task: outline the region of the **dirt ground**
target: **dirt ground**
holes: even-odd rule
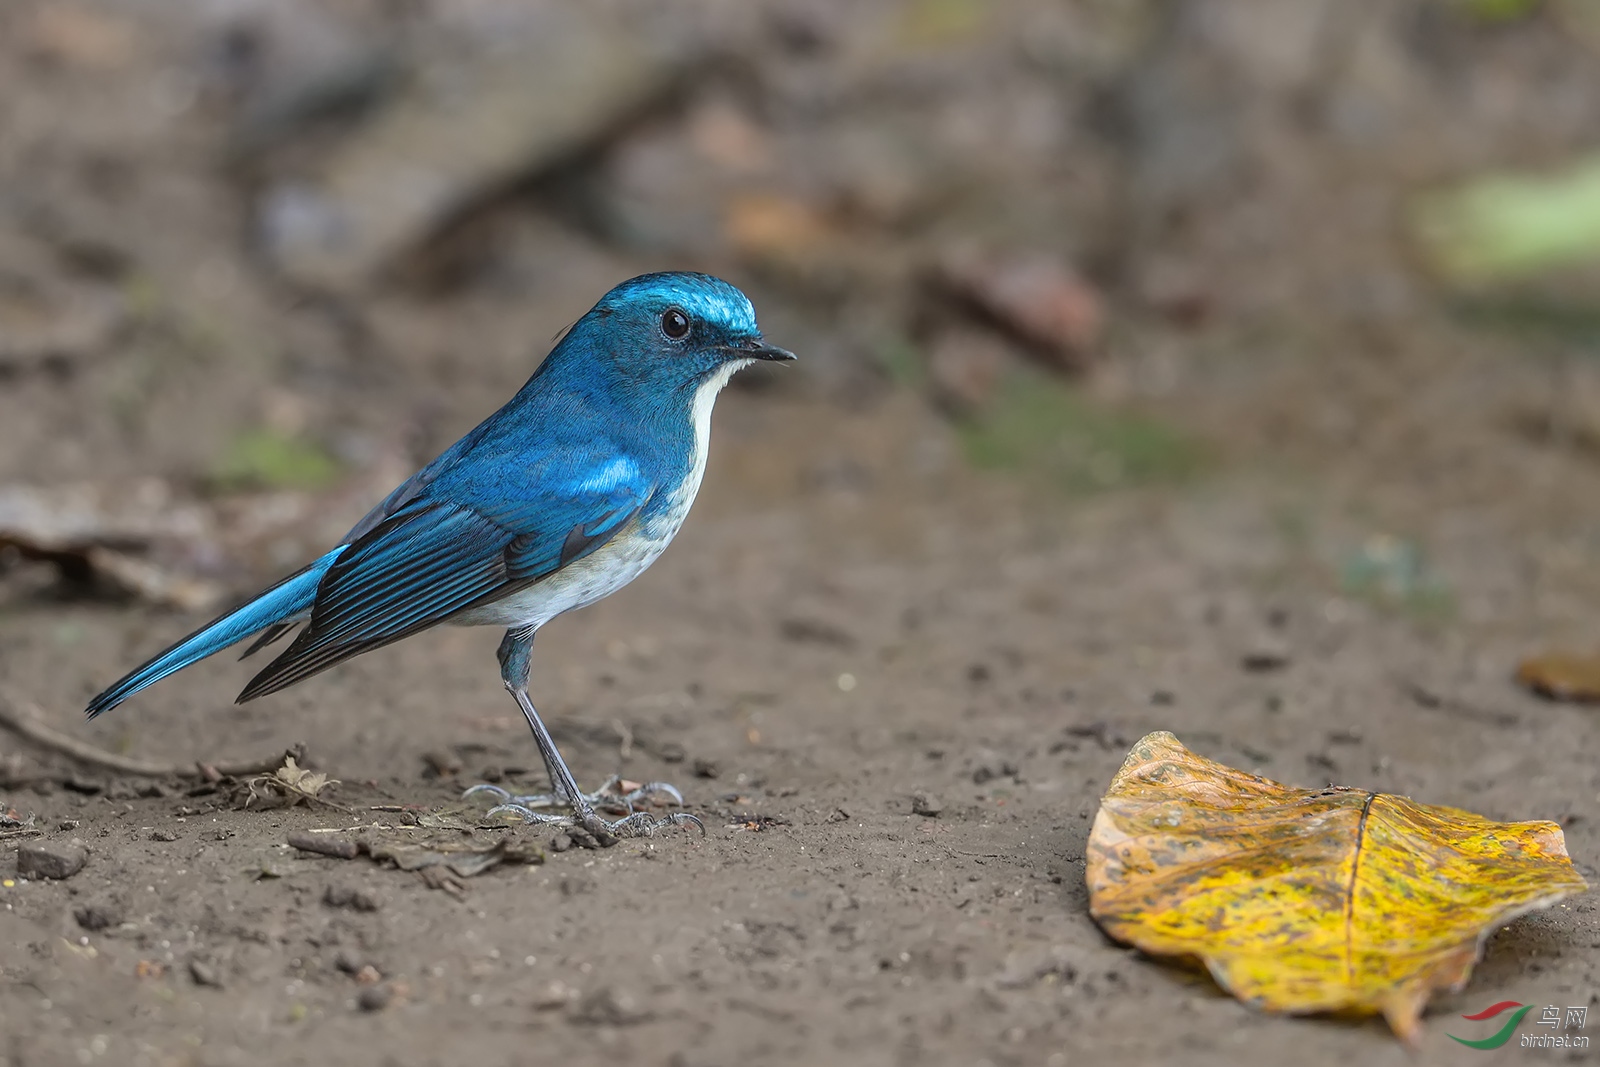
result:
[[[1600,365],[1589,320],[1517,323],[1466,316],[1418,282],[1385,239],[1356,239],[1373,204],[1291,163],[1256,208],[1291,219],[1308,201],[1351,223],[1342,233],[1222,241],[1245,226],[1191,222],[1163,248],[1208,278],[1205,315],[1167,314],[1132,275],[1104,268],[1113,323],[1090,376],[1056,390],[1126,477],[1083,480],[983,442],[1028,415],[1000,397],[989,425],[964,421],[878,343],[892,318],[911,349],[931,344],[896,269],[853,276],[875,300],[844,299],[795,265],[618,244],[522,203],[484,281],[441,291],[394,286],[315,298],[238,248],[239,183],[214,165],[219,119],[203,115],[131,140],[87,89],[145,76],[155,61],[96,25],[93,5],[39,39],[68,58],[13,55],[0,25],[0,80],[34,85],[33,112],[13,102],[5,172],[88,175],[89,186],[36,185],[61,206],[92,205],[95,165],[142,174],[108,232],[144,265],[108,283],[76,241],[8,221],[0,268],[131,302],[124,325],[59,359],[0,373],[0,483],[113,485],[154,478],[219,516],[217,544],[179,561],[238,596],[319,552],[395,482],[511,394],[555,333],[619,278],[679,261],[716,268],[751,291],[769,336],[803,358],[722,398],[702,498],[671,551],[627,590],[540,633],[531,692],[581,782],[671,780],[706,825],[591,850],[530,830],[544,858],[456,880],[290,848],[295,831],[384,827],[403,837],[431,818],[471,817],[460,791],[486,778],[541,789],[536,752],[495,669],[496,631],[443,628],[362,657],[270,699],[232,706],[252,667],[219,655],[85,724],[86,699],[204,615],[63,585],[51,565],[0,557],[0,701],[38,706],[54,729],[117,754],[182,764],[272,756],[297,743],[337,784],[324,803],[281,808],[188,778],[110,774],[0,730],[0,809],[31,817],[40,837],[0,841],[0,1062],[7,1064],[664,1064],[1468,1063],[1459,1017],[1498,1001],[1600,1006],[1600,922],[1590,895],[1516,921],[1493,935],[1467,989],[1432,1001],[1419,1050],[1406,1051],[1379,1021],[1263,1016],[1221,993],[1209,980],[1110,943],[1087,916],[1083,848],[1098,799],[1136,738],[1166,728],[1200,754],[1301,786],[1346,783],[1512,819],[1558,820],[1577,868],[1592,882],[1600,849],[1600,724],[1592,708],[1541,701],[1511,681],[1528,653],[1600,646]],[[243,424],[326,443],[340,474],[318,485],[221,485],[214,463]],[[61,881],[15,878],[19,844],[83,844],[84,869]],[[1555,47],[1532,31],[1482,45],[1517,70]],[[1333,153],[1330,166],[1387,189],[1377,166]],[[1492,1062],[1593,1054],[1507,1048]],[[49,127],[42,99],[79,124]]]

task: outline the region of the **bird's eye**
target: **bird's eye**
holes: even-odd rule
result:
[[[661,329],[665,336],[673,340],[679,340],[687,336],[690,330],[690,321],[683,311],[677,308],[670,308],[663,313],[660,321]]]

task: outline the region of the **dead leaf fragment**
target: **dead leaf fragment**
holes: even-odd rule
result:
[[[1586,703],[1600,702],[1600,654],[1552,653],[1528,658],[1519,665],[1516,675],[1518,683],[1545,698],[1556,701]]]
[[[1416,804],[1407,798],[1339,787],[1317,790],[1296,789],[1195,756],[1167,732],[1155,732],[1137,742],[1103,798],[1088,843],[1087,877],[1091,915],[1109,935],[1151,954],[1201,960],[1224,990],[1265,1011],[1382,1013],[1403,1040],[1416,1040],[1419,1014],[1435,988],[1462,989],[1488,934],[1513,918],[1588,888],[1569,860],[1560,829],[1552,822],[1497,823],[1457,809]]]
[[[937,282],[952,295],[1035,350],[1058,370],[1081,373],[1087,366],[1104,327],[1104,301],[1096,288],[1058,259],[1045,255],[999,256],[960,252],[948,256],[938,265]]]
[[[293,755],[286,754],[282,765],[271,774],[258,776],[247,782],[248,792],[242,805],[247,807],[259,801],[280,801],[291,807],[301,803],[316,802],[338,808],[322,796],[323,791],[341,783],[322,772],[316,772],[300,767]]]

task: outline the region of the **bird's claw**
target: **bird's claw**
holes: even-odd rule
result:
[[[582,799],[596,809],[617,811],[625,815],[634,815],[640,802],[662,798],[678,807],[685,803],[680,791],[670,783],[657,781],[647,782],[625,793],[617,791],[623,782],[620,776],[614,775],[592,793],[583,795]],[[521,795],[514,794],[500,786],[482,782],[469,788],[463,794],[463,799],[484,795],[491,796],[499,802],[499,806],[515,806],[527,809],[570,807],[574,804],[563,792]]]
[[[485,813],[490,817],[503,814],[514,815],[531,824],[582,827],[598,839],[647,836],[664,827],[692,824],[705,834],[705,826],[699,818],[687,812],[671,812],[663,815],[637,810],[636,804],[647,799],[663,798],[680,807],[685,801],[677,787],[665,782],[648,782],[625,793],[617,792],[623,780],[615,774],[593,793],[581,796],[582,803],[575,803],[563,793],[516,795],[500,786],[486,783],[472,786],[464,792],[463,799],[478,796],[489,796],[499,801]],[[622,811],[624,816],[613,822],[601,817],[595,809]],[[570,813],[554,814],[536,809],[567,807]]]
[[[656,831],[665,827],[692,824],[705,836],[706,830],[701,818],[686,812],[672,812],[660,816],[647,812],[636,812],[615,821],[608,821],[596,814],[591,809],[587,812],[558,815],[536,811],[524,805],[513,803],[501,803],[486,811],[486,817],[507,814],[514,815],[531,824],[582,828],[603,843],[616,838],[651,836]]]

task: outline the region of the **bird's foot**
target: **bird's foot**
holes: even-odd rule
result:
[[[582,795],[581,799],[595,809],[629,815],[636,813],[641,803],[684,805],[684,799],[680,791],[670,783],[652,781],[623,792],[624,780],[618,775],[614,775],[593,792]],[[463,799],[478,796],[490,796],[502,807],[509,805],[528,809],[569,808],[576,806],[563,791],[539,794],[517,795],[497,785],[484,783],[472,786],[464,792]]]
[[[497,785],[479,784],[466,790],[462,797],[489,796],[498,802],[485,813],[490,816],[511,813],[533,824],[581,827],[601,841],[623,837],[646,836],[663,827],[692,824],[705,833],[705,826],[697,816],[681,811],[659,815],[635,809],[638,803],[647,800],[668,802],[681,806],[684,802],[680,790],[666,782],[649,782],[624,792],[622,778],[614,775],[593,793],[581,795],[575,802],[563,792],[517,795]],[[599,814],[599,810],[620,811],[624,817],[609,822]],[[541,809],[568,808],[568,812],[557,815]]]

